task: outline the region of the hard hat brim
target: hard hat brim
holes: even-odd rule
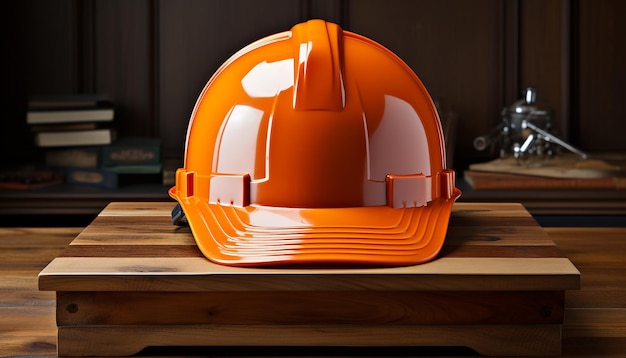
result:
[[[175,186],[169,193],[182,207],[198,247],[207,258],[216,263],[234,266],[258,266],[304,264],[354,264],[392,266],[421,264],[433,260],[441,250],[445,239],[452,206],[458,195],[449,198],[439,198],[422,207],[394,208],[382,206],[339,208],[293,208],[252,205],[242,207],[209,203],[197,197],[178,197]]]

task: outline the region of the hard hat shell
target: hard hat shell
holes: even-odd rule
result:
[[[184,166],[176,171],[176,185],[168,192],[182,208],[199,248],[208,259],[221,264],[243,266],[307,263],[342,263],[388,265],[407,265],[427,262],[436,257],[444,242],[452,205],[461,193],[455,186],[454,171],[446,169],[444,140],[438,114],[428,93],[414,72],[392,52],[368,38],[343,30],[336,25],[318,19],[295,25],[291,30],[266,37],[243,48],[221,66],[203,89],[193,111],[187,132]]]

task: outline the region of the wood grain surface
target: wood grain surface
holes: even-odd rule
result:
[[[173,226],[169,220],[173,203],[111,203],[71,244],[65,251],[39,274],[39,286],[41,290],[66,291],[152,291],[232,291],[388,290],[395,291],[428,290],[463,291],[484,290],[500,291],[515,290],[563,290],[579,288],[579,272],[557,248],[547,235],[520,204],[488,204],[458,203],[454,208],[444,249],[438,259],[423,265],[386,268],[327,268],[317,269],[293,267],[287,268],[243,268],[218,265],[206,260],[197,249],[189,229]]]
[[[171,204],[112,203],[55,259],[39,275],[39,289],[57,291],[58,351],[60,355],[128,355],[175,337],[168,345],[226,345],[225,331],[242,345],[270,345],[274,331],[281,336],[281,345],[296,346],[313,344],[355,345],[354,335],[365,346],[424,345],[467,346],[483,354],[559,354],[565,290],[578,289],[580,285],[579,273],[520,204],[459,204],[454,207],[445,249],[437,259],[426,264],[399,267],[309,266],[282,266],[255,268],[230,267],[212,263],[199,253],[189,229],[173,226],[170,221]],[[438,339],[422,337],[428,331],[437,331]],[[526,338],[529,334],[538,336],[531,347]],[[142,341],[137,338],[147,331],[153,332]],[[126,335],[111,334],[118,329],[127,331]],[[391,337],[404,337],[401,342]]]
[[[561,255],[569,258],[581,273],[582,285],[581,290],[568,290],[565,295],[562,357],[600,357],[623,358],[626,347],[626,254],[626,228],[544,228],[550,236],[537,239],[528,238],[528,246],[522,238],[514,246],[527,248],[550,247]],[[37,274],[49,261],[66,253],[76,245],[67,246],[84,228],[0,228],[0,327],[0,356],[23,357],[56,357],[55,292],[37,290]],[[343,353],[348,356],[364,352],[338,348],[327,350],[305,348],[288,352],[295,356],[312,355],[331,352],[333,356]],[[395,346],[384,350],[385,355],[410,356],[431,356],[440,352],[408,351]],[[465,240],[462,248],[484,245],[492,241],[502,245],[503,241],[488,236],[502,236],[493,232],[486,232],[480,240]],[[472,223],[454,213],[452,223],[470,225]],[[442,256],[447,251],[463,254],[448,246],[459,246],[447,241]],[[243,356],[255,355],[254,351],[239,351]],[[366,353],[384,352],[371,347]],[[258,352],[272,355],[271,349]],[[458,353],[451,353],[444,356],[464,356]],[[170,354],[179,354],[174,351],[162,349]],[[449,231],[458,230],[452,224]],[[518,226],[519,231],[530,229]],[[217,356],[222,350],[217,350],[213,356]],[[276,349],[282,356],[286,353]],[[70,330],[62,334],[73,334]],[[126,332],[117,331],[120,335]]]

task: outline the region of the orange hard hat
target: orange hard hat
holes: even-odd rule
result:
[[[291,30],[266,37],[243,48],[223,64],[205,86],[194,108],[187,132],[184,166],[176,171],[176,185],[168,192],[178,203],[187,222],[201,251],[209,260],[226,265],[245,266],[310,263],[343,263],[399,266],[423,263],[436,257],[444,242],[452,206],[461,193],[455,186],[455,172],[446,168],[443,134],[436,108],[422,83],[410,68],[392,52],[368,38],[343,30],[337,25],[319,19],[295,25]]]

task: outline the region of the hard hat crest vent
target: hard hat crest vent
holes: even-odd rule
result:
[[[293,44],[298,48],[293,52],[297,55],[297,59],[294,63],[295,79],[293,101],[293,109],[298,110],[317,110],[340,111],[345,107],[345,92],[342,75],[343,31],[338,25],[318,20],[312,20],[305,23],[299,24],[292,28]]]

